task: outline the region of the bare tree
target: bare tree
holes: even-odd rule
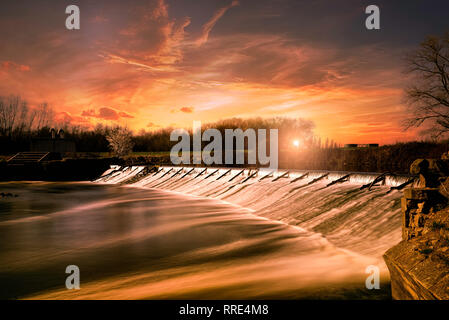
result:
[[[419,127],[425,123],[432,126],[425,132],[431,135],[431,137],[437,139],[449,132],[449,32],[441,37],[429,37],[421,44],[419,49],[409,56],[407,60],[409,73],[415,76],[413,85],[406,89],[406,101],[412,115],[405,123],[406,129],[413,127]]]
[[[117,126],[117,127],[111,129],[107,135],[106,138],[109,143],[109,147],[114,154],[119,157],[125,156],[132,152],[133,145],[132,138],[132,132],[128,128],[122,127]]]
[[[0,134],[1,136],[5,135],[5,126],[6,120],[5,122],[6,112],[6,101],[4,97],[0,97]]]
[[[18,115],[17,122],[15,130],[18,136],[22,136],[27,129],[28,129],[27,126],[29,114],[29,109],[28,104],[26,100],[22,100],[20,104],[20,110]]]
[[[44,102],[37,107],[36,120],[36,124],[37,128],[35,129],[39,130],[45,127],[49,127],[52,125],[54,118],[54,113],[52,108],[45,102]]]
[[[11,138],[13,137],[22,136],[26,133],[30,135],[35,128],[38,131],[44,127],[48,127],[52,124],[54,117],[53,109],[49,107],[47,103],[43,103],[34,108],[30,108],[27,101],[21,98],[20,96],[11,95],[7,97],[0,97],[0,136],[7,136]]]
[[[12,137],[13,133],[21,124],[21,119],[24,115],[24,107],[27,108],[25,101],[20,98],[20,96],[14,96],[12,95],[6,98],[1,96],[0,100],[0,129],[1,135]]]

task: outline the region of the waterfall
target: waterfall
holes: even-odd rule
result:
[[[217,199],[251,209],[256,215],[306,229],[320,234],[339,247],[361,254],[379,257],[390,247],[401,240],[400,204],[401,192],[394,189],[413,178],[405,175],[370,173],[335,172],[312,170],[283,170],[227,168],[176,167],[164,166],[154,170],[148,170],[143,174],[138,175],[146,167],[140,166],[122,168],[115,165],[95,182],[110,184],[123,184],[133,187],[160,189],[197,196]],[[378,178],[378,183],[371,184]]]

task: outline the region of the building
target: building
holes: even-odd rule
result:
[[[379,144],[375,143],[370,143],[372,144],[345,144],[344,148],[375,148],[379,147]]]
[[[57,133],[55,129],[50,129],[51,136],[47,138],[36,138],[31,141],[30,150],[32,152],[51,152],[63,154],[66,153],[72,153],[76,152],[76,147],[74,141],[65,139],[64,131],[61,128]]]

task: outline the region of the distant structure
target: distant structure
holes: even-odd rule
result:
[[[371,144],[345,144],[344,148],[375,148],[379,147],[379,144],[373,143]]]
[[[30,150],[32,152],[51,152],[64,154],[65,153],[72,153],[76,152],[75,142],[70,140],[65,139],[65,134],[64,130],[60,129],[57,131],[54,127],[50,131],[50,138],[36,138],[32,140]]]

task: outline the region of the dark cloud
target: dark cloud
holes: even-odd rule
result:
[[[125,112],[121,111],[117,111],[114,109],[107,107],[103,107],[96,111],[92,109],[82,111],[81,115],[85,117],[90,117],[97,118],[105,120],[118,120],[121,118],[134,118],[133,116]]]

